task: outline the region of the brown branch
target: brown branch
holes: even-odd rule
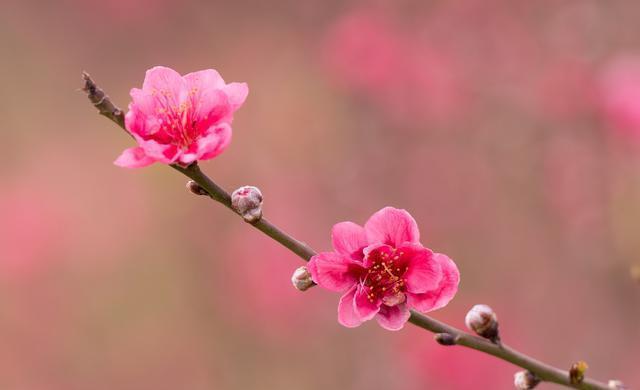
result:
[[[607,384],[585,377],[581,383],[571,383],[570,375],[568,371],[557,368],[530,357],[502,343],[494,343],[487,339],[479,337],[463,331],[420,313],[412,310],[409,322],[417,326],[434,333],[439,336],[450,335],[446,337],[437,337],[441,339],[446,339],[449,345],[459,345],[486,353],[530,371],[543,381],[551,382],[575,389],[592,390],[607,390],[611,389]],[[87,73],[83,72],[82,76],[85,84],[83,89],[88,95],[89,100],[94,104],[100,113],[110,119],[126,131],[123,113],[94,82]],[[317,253],[306,244],[297,240],[265,219],[262,218],[250,224],[292,251],[307,262]],[[194,163],[186,168],[176,164],[170,166],[193,180],[208,193],[211,198],[233,211],[231,204],[231,196],[201,171],[198,165]]]
[[[130,134],[125,126],[124,119],[124,115],[123,111],[113,104],[111,100],[100,87],[98,87],[87,72],[83,71],[82,76],[84,83],[82,90],[87,94],[88,98],[91,102],[98,110],[100,114],[108,118],[114,122],[126,132]]]

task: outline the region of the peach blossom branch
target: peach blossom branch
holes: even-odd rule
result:
[[[409,322],[417,326],[436,334],[436,340],[442,345],[458,345],[486,353],[525,369],[532,373],[540,380],[554,383],[577,389],[588,390],[608,390],[617,388],[589,378],[584,378],[578,383],[572,383],[569,371],[563,370],[537,360],[522,353],[500,342],[493,342],[488,339],[476,336],[456,328],[420,313],[412,310]],[[98,110],[100,114],[110,119],[127,132],[124,123],[124,114],[95,83],[87,73],[83,72],[82,76],[84,83],[83,91],[87,93],[89,99]],[[231,204],[231,195],[213,181],[195,163],[185,167],[175,164],[170,166],[188,177],[200,186],[213,199],[236,213]],[[297,240],[264,218],[260,218],[255,221],[249,223],[262,232],[281,244],[306,261],[317,253],[305,243]]]

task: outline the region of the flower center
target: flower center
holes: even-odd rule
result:
[[[193,117],[194,110],[189,99],[176,105],[176,98],[167,91],[153,91],[160,103],[160,108],[158,108],[157,113],[161,127],[161,131],[168,136],[173,144],[182,149],[188,149],[191,144],[197,139],[197,122]]]
[[[370,266],[361,278],[361,283],[365,289],[368,298],[371,303],[380,300],[386,305],[393,306],[403,303],[406,298],[405,294],[406,288],[404,276],[408,269],[408,265],[403,252],[389,247],[384,247],[371,251],[368,255],[367,260]]]

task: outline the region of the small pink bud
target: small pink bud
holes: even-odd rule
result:
[[[191,180],[187,182],[186,187],[190,192],[196,195],[208,195],[207,191],[202,188],[199,184],[192,180]]]
[[[241,215],[246,222],[252,223],[258,221],[262,216],[262,206],[263,198],[259,189],[252,186],[243,186],[234,191],[231,196],[232,202],[232,208]]]
[[[540,383],[540,379],[534,374],[527,370],[518,372],[514,375],[514,384],[516,389],[521,390],[528,390],[533,389]]]
[[[481,336],[490,339],[493,343],[498,343],[499,339],[497,315],[495,313],[488,305],[478,304],[473,307],[467,314],[465,318],[465,323],[468,328]]]
[[[305,291],[314,285],[312,278],[310,273],[305,266],[301,266],[295,270],[291,278],[292,283],[295,288],[301,291]]]

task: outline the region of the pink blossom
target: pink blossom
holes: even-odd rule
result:
[[[135,88],[131,90],[132,101],[125,119],[126,127],[138,142],[139,146],[127,149],[115,160],[116,165],[130,168],[143,167],[156,162],[171,164],[189,165],[195,161],[211,159],[224,151],[229,144],[231,139],[233,113],[243,104],[249,91],[245,83],[232,83],[226,84],[217,71],[209,69],[192,73],[182,76],[170,68],[162,67],[155,67],[147,71],[142,89]]]
[[[308,268],[317,284],[328,289],[344,293],[338,307],[338,322],[347,327],[355,327],[375,317],[381,326],[389,330],[400,330],[410,316],[409,309],[425,312],[444,307],[455,295],[459,281],[459,272],[454,262],[444,254],[435,253],[420,244],[417,224],[408,211],[387,207],[373,214],[363,227],[351,222],[340,222],[332,228],[332,242],[334,251],[320,253],[311,259]]]
[[[357,8],[338,19],[327,33],[324,45],[324,54],[328,69],[336,80],[373,104],[395,122],[404,125],[415,125],[416,121],[436,121],[445,122],[461,112],[466,100],[458,67],[453,58],[427,39],[422,38],[418,32],[408,28],[394,18],[388,10],[367,7]]]
[[[602,72],[600,89],[602,106],[606,118],[619,133],[633,139],[640,139],[640,57],[636,56],[627,55],[614,59]]]
[[[538,89],[537,98],[541,113],[553,120],[579,118],[592,112],[596,97],[596,86],[593,71],[591,65],[570,57],[562,58],[551,61],[541,69],[541,75],[538,81]]]
[[[0,276],[8,278],[16,278],[34,275],[50,266],[65,248],[69,241],[66,229],[59,229],[61,225],[65,226],[69,222],[58,201],[53,201],[55,194],[47,193],[48,202],[43,202],[40,194],[35,194],[30,185],[31,181],[14,185],[10,183],[6,183],[0,196],[0,214],[2,218],[0,225]]]

